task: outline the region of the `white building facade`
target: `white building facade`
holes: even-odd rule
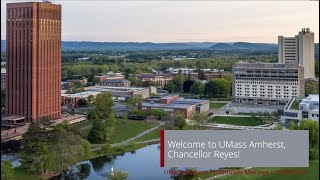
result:
[[[232,92],[236,102],[240,103],[244,103],[258,105],[273,105],[286,104],[288,100],[293,97],[304,97],[305,91],[303,73],[303,67],[297,64],[290,64],[268,63],[237,63],[233,65],[233,85]]]
[[[315,69],[314,60],[315,56],[314,49],[314,33],[309,30],[311,29],[307,28],[303,28],[299,33],[299,34],[294,37],[288,37],[278,36],[278,59],[279,63],[294,63],[302,65],[304,68],[304,78],[307,79],[311,79],[315,78]]]
[[[287,125],[292,121],[297,122],[295,123],[300,123],[302,119],[311,119],[317,122],[319,122],[319,95],[310,94],[310,95],[302,100],[299,104],[299,109],[291,109],[292,104],[294,103],[295,99],[292,99],[294,100],[288,102],[288,104],[284,110],[284,112],[280,119],[281,123]]]

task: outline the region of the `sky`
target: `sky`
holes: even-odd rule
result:
[[[290,36],[294,36],[303,28],[309,27],[315,35],[315,42],[318,42],[319,36],[319,3],[316,1],[133,1],[77,1],[73,0],[57,1],[53,3],[58,3],[62,5],[62,41],[69,41],[130,42],[239,42],[237,41],[249,42],[277,43],[277,35]],[[6,6],[6,2],[16,2],[20,0],[6,1],[1,0],[1,39],[5,39],[5,28]]]

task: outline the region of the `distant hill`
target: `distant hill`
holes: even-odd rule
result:
[[[222,43],[218,43],[214,45],[211,46],[210,49],[215,50],[240,50],[244,49],[257,50],[273,50],[277,49],[277,44],[273,44],[259,43],[255,43],[241,42],[237,42],[232,44]]]
[[[242,42],[228,43],[203,42],[198,42],[176,43],[163,43],[141,42],[143,43],[135,42],[87,42],[81,41],[83,42],[71,41],[62,41],[62,51],[93,51],[116,50],[130,50],[134,51],[139,50],[184,50],[191,49],[228,50],[277,50],[277,44],[257,43]],[[5,40],[1,40],[1,52],[4,52],[6,47]],[[315,46],[316,55],[318,55],[319,47],[319,43],[316,43]]]
[[[141,42],[143,43],[137,42],[90,42],[80,41],[82,42],[74,41],[63,41],[62,44],[62,50],[65,51],[73,51],[71,50],[80,51],[93,51],[114,50],[176,50],[197,49],[205,49],[217,43],[211,42],[201,42],[179,43],[163,43]],[[1,40],[1,51],[5,51],[5,40]]]

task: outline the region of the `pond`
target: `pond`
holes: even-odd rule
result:
[[[115,170],[121,170],[127,172],[129,180],[145,180],[143,179],[161,180],[170,179],[170,174],[165,173],[166,170],[169,170],[169,168],[160,168],[160,148],[159,144],[154,144],[137,150],[133,152],[125,153],[123,155],[111,156],[105,156],[93,159],[79,163],[75,166],[71,167],[68,172],[63,173],[66,178],[60,178],[63,179],[75,179],[98,180],[106,180],[108,174],[111,170],[112,167]],[[198,169],[196,170],[209,170],[207,169]],[[181,169],[185,171],[185,168]]]

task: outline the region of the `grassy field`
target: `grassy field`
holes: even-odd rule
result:
[[[124,120],[117,120],[117,124],[115,126],[113,136],[112,134],[110,143],[117,143],[125,140],[135,136],[144,131],[153,127],[157,125],[159,123],[153,123],[144,121]],[[85,138],[87,137],[91,128],[87,128],[80,131],[82,137],[83,136]],[[83,124],[79,124],[75,125],[80,129],[82,127],[84,127],[89,125],[93,122],[83,122]]]
[[[218,109],[222,107],[228,103],[210,103],[209,105],[210,109]]]
[[[277,174],[257,175],[227,175],[216,179],[221,180],[314,180],[319,179],[319,161],[310,161],[310,167],[308,168],[254,168],[249,170],[252,170],[270,172],[270,173],[276,170],[305,170],[309,171],[307,175],[292,174]]]
[[[39,180],[42,179],[38,176],[34,174],[29,173],[29,172],[24,169],[20,167],[16,167],[18,168],[14,168],[15,174],[15,179],[18,180]]]
[[[160,127],[155,130],[149,133],[144,135],[139,138],[134,140],[135,142],[139,142],[147,140],[158,139],[160,138],[160,131],[165,128],[162,127]]]
[[[147,134],[146,134],[135,140],[134,141],[136,142],[150,140],[155,139],[159,139],[160,137],[160,131],[163,129],[165,129],[165,127],[160,127],[155,130]],[[186,130],[204,130],[209,128],[207,127],[200,126],[202,127],[188,125],[183,129]]]
[[[111,142],[109,143],[116,143],[124,141],[139,134],[140,133],[153,127],[159,124],[157,122],[153,123],[148,122],[144,121],[125,120],[118,120],[114,130],[115,130],[112,136],[111,137]]]
[[[235,125],[242,126],[256,126],[266,124],[261,118],[257,117],[235,117],[219,116],[215,116],[209,120],[210,123],[225,124]]]

